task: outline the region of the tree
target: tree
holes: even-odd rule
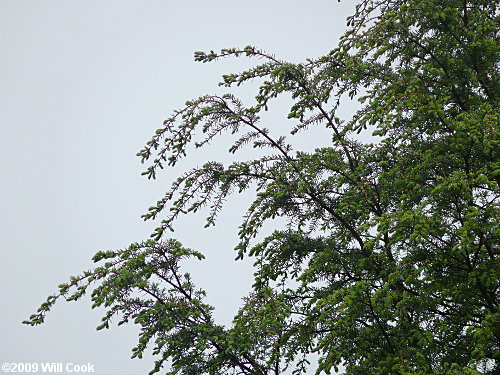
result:
[[[279,374],[286,371],[328,373],[343,364],[346,374],[496,374],[500,373],[499,256],[500,181],[498,1],[491,0],[361,0],[338,46],[325,56],[301,63],[288,63],[253,47],[196,53],[195,60],[205,62],[243,55],[263,61],[247,71],[223,76],[221,85],[228,88],[255,80],[260,82],[254,105],[247,106],[234,95],[205,96],[189,102],[166,121],[138,155],[150,165],[143,174],[154,179],[160,168],[173,166],[188,153],[189,146],[204,147],[226,131],[238,137],[228,151],[236,156],[229,165],[214,161],[187,172],[174,181],[169,191],[144,216],[145,220],[163,217],[152,238],[122,250],[98,252],[93,259],[101,265],[62,284],[25,323],[37,326],[58,299],[77,300],[90,288],[93,305],[108,309],[98,329],[107,328],[115,317],[119,325],[131,321],[142,328],[132,357],[140,357],[149,345],[158,359],[151,373],[159,372],[166,365],[168,374]],[[194,285],[188,274],[181,272],[180,263],[188,258],[204,258],[202,253],[187,248],[165,235],[180,215],[207,209],[207,227],[214,224],[227,196],[248,190],[257,192],[241,224],[236,258],[253,257],[256,269],[252,294],[246,297],[230,328],[216,324],[212,316],[213,308],[203,301],[205,292]],[[297,125],[277,137],[260,124],[260,114],[280,95],[289,95],[293,101],[288,116]],[[306,135],[310,126],[324,126],[331,134],[331,144],[311,152],[293,151],[288,137]],[[278,217],[286,218],[288,224],[260,241],[255,240],[264,223]],[[359,110],[347,121],[340,119],[338,110],[346,100],[359,100]],[[267,151],[264,156],[249,160],[238,158],[238,151],[248,145]],[[355,133],[370,131],[380,139],[373,143],[358,141]],[[309,353],[317,353],[319,360],[311,365]]]

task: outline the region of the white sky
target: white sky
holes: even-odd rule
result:
[[[314,0],[309,2],[290,0],[240,2],[234,1],[98,0],[0,0],[0,140],[2,271],[0,275],[0,362],[66,362],[95,364],[96,374],[147,374],[152,367],[151,359],[130,360],[130,349],[136,344],[136,328],[122,327],[96,332],[101,313],[90,309],[88,298],[80,303],[58,303],[43,326],[32,328],[21,324],[58,285],[69,277],[91,267],[91,257],[97,250],[116,249],[147,238],[155,224],[139,218],[167,189],[175,174],[165,173],[154,183],[139,175],[143,168],[135,155],[168,115],[187,100],[206,93],[220,92],[216,85],[222,73],[237,71],[258,61],[231,60],[209,64],[193,63],[193,51],[253,45],[286,59],[297,61],[325,54],[334,47],[355,1]],[[180,221],[173,235],[187,246],[202,250],[208,259],[190,269],[201,287],[207,290],[219,321],[227,323],[251,285],[250,262],[233,262],[237,229],[247,201],[233,198],[214,229],[203,230],[203,216],[190,216]],[[203,162],[208,155],[203,153],[186,161],[177,172]],[[226,153],[228,144],[210,151],[210,160]],[[269,120],[276,126],[286,125],[280,114],[272,114]],[[314,148],[319,140],[308,135],[304,142]]]

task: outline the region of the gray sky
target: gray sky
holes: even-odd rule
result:
[[[43,326],[32,328],[21,324],[58,285],[69,277],[91,267],[91,257],[97,250],[116,249],[147,238],[154,228],[154,223],[141,221],[140,215],[165,192],[176,173],[167,172],[154,183],[139,175],[143,168],[135,155],[167,116],[187,100],[206,93],[221,92],[217,85],[221,74],[240,70],[259,61],[231,60],[209,64],[193,63],[193,51],[253,45],[293,62],[322,55],[334,47],[355,1],[314,0],[309,2],[290,0],[240,2],[219,0],[178,2],[163,0],[0,0],[0,147],[2,268],[0,275],[0,295],[1,301],[0,362],[53,362],[94,363],[97,374],[145,374],[153,367],[150,359],[130,360],[130,350],[136,342],[136,327],[113,327],[109,330],[96,332],[102,311],[92,311],[88,302],[57,304]],[[228,323],[251,284],[251,262],[233,262],[237,229],[247,200],[235,197],[223,212],[215,229],[203,230],[203,216],[190,216],[180,221],[173,235],[186,245],[203,251],[208,259],[190,267],[199,285],[208,291],[208,301],[216,307],[216,316],[220,322]],[[177,172],[204,162],[206,153],[187,160]],[[211,160],[225,153],[229,144],[223,143],[224,147],[210,151]],[[268,119],[278,125],[283,121],[280,113],[272,113]],[[309,136],[305,143],[314,148],[317,139]]]

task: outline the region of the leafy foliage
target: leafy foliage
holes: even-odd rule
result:
[[[93,282],[97,285],[91,294],[94,305],[108,308],[100,328],[107,328],[113,316],[120,316],[119,325],[132,320],[143,328],[132,356],[140,357],[149,344],[159,358],[151,374],[168,365],[168,374],[278,374],[288,370],[298,374],[313,368],[318,375],[344,366],[346,374],[498,374],[500,370],[499,259],[500,183],[498,2],[491,0],[361,0],[338,46],[325,56],[302,63],[288,63],[253,47],[196,53],[194,59],[203,63],[241,55],[262,60],[260,64],[244,72],[224,75],[220,85],[228,88],[256,80],[260,82],[254,105],[248,106],[231,94],[205,96],[189,102],[164,123],[138,155],[150,165],[143,174],[154,179],[160,169],[174,165],[188,153],[188,146],[203,147],[226,131],[238,137],[229,150],[236,158],[228,167],[214,160],[181,175],[162,198],[142,217],[146,220],[163,217],[152,239],[124,250],[98,253],[93,260],[106,263],[61,286],[26,323],[38,325],[59,297],[77,301]],[[176,240],[163,240],[180,215],[208,209],[207,226],[213,225],[228,196],[250,189],[257,193],[240,226],[237,258],[254,257],[256,267],[254,288],[228,328],[215,324],[211,314],[213,308],[203,302],[204,292],[195,288],[188,274],[180,274],[179,260],[190,257],[203,258],[202,254],[182,247]],[[259,114],[270,107],[273,99],[286,93],[294,100],[287,117],[297,122],[288,133],[299,136],[311,126],[323,126],[331,132],[331,144],[310,153],[295,151],[285,134],[275,138],[261,123]],[[277,217],[286,218],[289,224],[258,243],[255,239],[265,222]],[[360,108],[347,122],[339,118],[338,110],[348,98],[360,101]],[[240,149],[249,146],[269,151],[264,157],[244,161],[236,157]],[[375,143],[361,142],[355,133],[370,131],[381,139]],[[308,363],[311,352],[320,355],[317,365]]]

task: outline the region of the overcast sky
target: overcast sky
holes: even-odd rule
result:
[[[2,270],[0,274],[1,301],[0,362],[54,362],[93,363],[97,374],[146,374],[153,367],[150,359],[130,360],[131,348],[136,344],[136,327],[114,327],[106,331],[95,331],[103,311],[91,311],[88,298],[79,303],[60,303],[48,316],[46,324],[33,328],[21,324],[58,285],[69,277],[91,267],[91,256],[99,250],[117,249],[147,238],[154,228],[154,223],[144,222],[139,218],[163,193],[180,170],[163,174],[154,183],[139,175],[144,168],[135,155],[168,115],[187,100],[206,93],[221,92],[217,85],[221,74],[240,70],[259,61],[231,60],[209,64],[193,63],[194,51],[254,45],[285,59],[300,61],[325,54],[334,47],[355,1],[313,0],[308,2],[293,0],[222,1],[114,0],[0,0],[0,141]],[[205,252],[207,260],[188,267],[201,287],[208,291],[208,301],[216,307],[216,316],[220,323],[229,323],[242,297],[251,289],[251,262],[233,262],[237,231],[247,197],[231,200],[214,229],[203,230],[203,216],[191,216],[179,222],[173,235],[186,245]],[[187,160],[180,168],[185,169],[225,154],[229,144]],[[276,126],[286,125],[277,112],[268,118]],[[304,142],[312,148],[320,140],[310,135]]]

